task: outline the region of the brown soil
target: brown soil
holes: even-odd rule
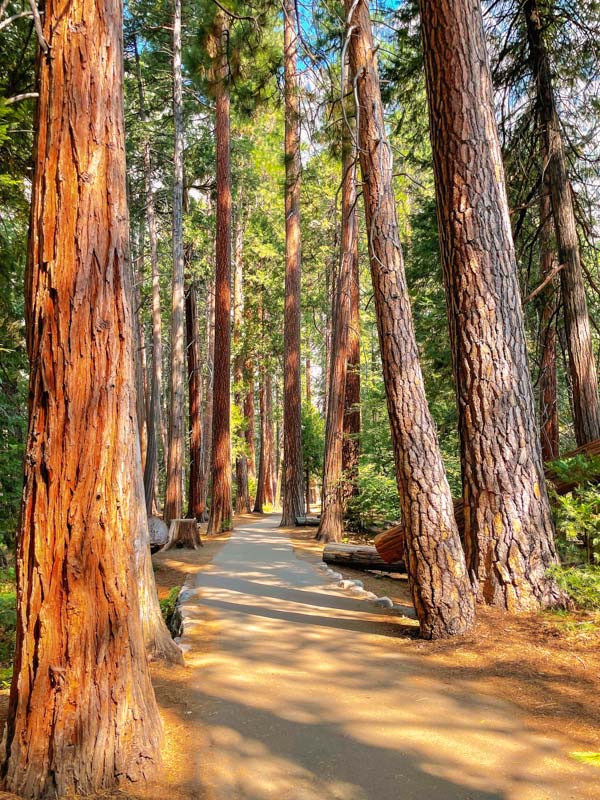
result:
[[[539,614],[512,615],[489,608],[479,608],[476,626],[467,637],[428,643],[415,637],[418,629],[415,622],[415,636],[392,640],[390,645],[424,658],[423,671],[432,671],[450,684],[468,684],[475,691],[513,703],[524,713],[526,724],[538,732],[562,739],[569,751],[600,752],[600,614],[547,612]],[[391,598],[395,604],[412,606],[406,577],[376,574],[337,566],[334,568],[346,578],[361,580],[366,590]],[[316,562],[321,561],[323,545],[315,541],[315,528],[288,530],[297,556]],[[348,535],[349,544],[365,544],[365,538]]]

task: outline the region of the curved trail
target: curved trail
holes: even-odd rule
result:
[[[207,570],[195,575],[185,605],[186,619],[183,639],[206,741],[191,743],[196,773],[202,789],[201,800],[496,800],[555,800],[600,797],[599,772],[567,759],[557,742],[526,730],[517,710],[507,702],[475,693],[466,681],[452,685],[438,678],[423,655],[397,641],[403,629],[378,609],[328,584],[312,563],[296,558],[288,536],[277,531],[277,515],[237,527]]]

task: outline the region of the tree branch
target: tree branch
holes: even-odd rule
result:
[[[33,17],[37,36],[40,47],[45,56],[48,54],[50,48],[44,37],[40,13],[35,0],[29,0],[29,3]]]
[[[1,30],[8,26],[18,19],[27,17],[31,18],[33,15],[31,11],[24,11],[26,12],[21,12],[14,15],[0,22],[0,30]]]
[[[564,264],[558,264],[548,273],[540,285],[535,289],[524,299],[523,303],[526,304],[532,300],[546,288],[546,287],[554,278],[564,267]]]
[[[36,98],[39,96],[39,92],[27,92],[29,93],[24,93],[17,95],[8,98],[4,100],[5,105],[10,105],[27,99]]]

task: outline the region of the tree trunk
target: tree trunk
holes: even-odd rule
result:
[[[244,432],[246,445],[248,474],[249,477],[256,477],[256,465],[255,440],[254,436],[255,432],[255,419],[254,396],[255,385],[254,370],[254,362],[251,357],[247,357],[244,361],[243,372],[243,377],[246,390],[244,395],[243,410],[244,418],[246,421],[246,427]]]
[[[207,498],[209,479],[210,465],[212,457],[212,432],[213,398],[214,360],[215,299],[214,287],[212,281],[208,287],[207,306],[208,306],[206,339],[207,345],[207,366],[205,400],[202,437],[203,446],[202,455],[202,469],[200,490],[202,521],[206,521],[208,517],[207,510]]]
[[[561,271],[561,287],[565,327],[568,345],[570,374],[572,386],[575,435],[579,446],[600,437],[600,410],[596,367],[593,350],[577,230],[566,158],[556,105],[549,58],[544,38],[544,27],[538,0],[524,0],[523,9],[527,30],[530,59],[534,78],[547,162],[546,166],[560,263],[564,267]]]
[[[162,328],[159,267],[155,210],[150,145],[148,140],[144,147],[145,189],[146,193],[146,216],[149,234],[150,253],[152,280],[152,356],[151,363],[152,369],[150,411],[148,425],[148,446],[144,477],[144,481],[147,509],[150,514],[155,500],[154,494],[159,460],[159,439],[161,443],[163,458],[166,451],[166,440],[161,403],[162,393]]]
[[[316,538],[324,542],[340,542],[343,536],[344,502],[343,448],[344,440],[344,422],[346,406],[346,382],[349,353],[350,313],[350,300],[354,275],[353,264],[355,255],[357,218],[356,211],[356,151],[353,145],[355,131],[348,129],[349,118],[343,123],[342,158],[342,234],[340,266],[335,277],[332,295],[332,337],[330,353],[329,386],[325,441],[321,520]],[[346,92],[351,84],[350,80],[345,83]]]
[[[558,308],[557,285],[558,281],[555,277],[548,285],[541,296],[542,306],[540,316],[539,346],[541,355],[540,362],[540,372],[538,388],[541,445],[543,461],[550,461],[559,458],[558,380],[557,375],[557,314]],[[552,213],[550,195],[544,191],[540,200],[540,270],[542,279],[552,273],[556,266],[556,261],[552,244]]]
[[[133,470],[142,486],[135,404],[131,286],[127,256],[128,237],[122,95],[122,7],[116,0],[65,5],[49,0],[45,4],[44,35],[53,56],[38,59],[39,99],[26,289],[26,322],[31,373],[25,481],[17,555],[17,637],[2,769],[3,788],[27,799],[93,793],[148,774],[160,757],[161,725],[149,677],[141,623],[134,553],[136,534],[132,520],[142,510],[132,486]]]
[[[183,150],[184,146],[182,90],[181,37],[181,0],[174,0],[173,40],[173,97],[174,137],[173,235],[172,316],[170,374],[170,402],[166,496],[164,512],[165,523],[181,517],[183,504],[185,417],[184,313],[184,263],[183,240]]]
[[[466,632],[474,622],[474,606],[461,544],[454,519],[452,500],[442,461],[435,428],[425,396],[401,250],[392,181],[393,169],[391,149],[386,136],[375,52],[366,0],[345,0],[350,38],[349,53],[351,69],[356,78],[356,90],[359,107],[359,148],[371,269],[383,370],[402,513],[406,528],[407,570],[414,604],[423,638],[438,638]]]
[[[274,439],[272,417],[272,400],[271,377],[267,369],[261,365],[259,392],[259,404],[261,431],[259,457],[259,467],[255,502],[253,511],[262,513],[264,504],[273,505],[275,500],[274,453]]]
[[[530,610],[555,603],[559,595],[546,570],[556,562],[553,540],[553,527],[544,478],[525,343],[523,319],[497,128],[494,116],[492,90],[479,0],[454,3],[449,0],[420,0],[443,272],[450,320],[450,334],[459,410],[467,563],[478,601],[515,611]]]
[[[199,353],[199,334],[198,303],[195,285],[190,284],[186,293],[186,333],[189,401],[190,457],[188,507],[188,517],[201,521],[203,516],[203,500],[201,491],[202,453],[202,421],[201,417],[202,397],[202,383]]]
[[[231,183],[230,160],[230,104],[228,78],[228,60],[227,56],[228,34],[225,12],[219,11],[217,17],[219,49],[216,91],[216,125],[215,129],[217,202],[216,219],[215,333],[214,352],[211,481],[211,502],[208,529],[208,533],[220,533],[232,529],[231,454],[230,417],[230,368],[231,346],[230,324],[231,302],[231,266]]]
[[[353,232],[350,295],[350,303],[344,414],[344,435],[342,453],[342,466],[344,478],[342,488],[344,504],[358,494],[358,470],[360,450],[361,413],[360,406],[360,294],[358,244],[358,217],[356,217]]]
[[[301,276],[300,213],[299,209],[301,170],[300,149],[299,92],[297,68],[297,23],[295,0],[283,0],[284,33],[285,109],[285,167],[286,171],[285,192],[286,250],[284,333],[284,393],[283,404],[284,426],[284,455],[282,527],[295,526],[296,517],[304,515],[302,440],[301,427],[301,378],[300,374],[301,328],[300,302]]]
[[[241,332],[244,314],[243,277],[243,228],[239,216],[236,222],[234,289],[234,312],[233,316],[234,332],[234,401],[241,412],[243,408],[244,386],[244,355],[242,351]],[[236,457],[235,469],[236,479],[236,513],[251,513],[251,509],[248,484],[248,461],[246,455],[242,453]],[[246,438],[243,430],[238,430],[238,436],[246,442]]]

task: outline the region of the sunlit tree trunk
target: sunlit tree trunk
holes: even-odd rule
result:
[[[52,56],[39,59],[39,97],[26,288],[27,343],[31,369],[25,482],[17,556],[17,625],[16,646],[2,769],[3,788],[29,799],[92,793],[148,774],[160,757],[161,725],[149,677],[141,623],[135,557],[135,515],[144,514],[141,475],[132,351],[131,284],[127,259],[128,237],[122,95],[122,7],[116,0],[75,0],[67,6],[49,0],[45,3],[44,34]]]
[[[392,179],[393,169],[391,149],[386,136],[375,51],[366,0],[345,0],[350,39],[349,52],[351,69],[356,78],[356,89],[359,108],[358,126],[360,159],[371,270],[384,378],[395,459],[396,473],[403,518],[406,529],[406,558],[410,589],[423,638],[438,638],[463,633],[471,627],[474,617],[474,605],[465,565],[464,556],[454,517],[452,500],[442,461],[435,428],[426,400],[405,275],[397,221]]]
[[[228,32],[225,12],[219,11],[217,15],[219,58],[216,88],[216,125],[215,129],[217,206],[216,213],[215,327],[213,393],[211,479],[211,501],[208,528],[208,533],[219,533],[232,529],[230,403],[230,368],[231,346],[230,316],[231,310],[231,182],[230,159],[230,104],[228,78]]]
[[[597,372],[593,349],[577,229],[567,163],[555,98],[548,52],[544,39],[544,25],[538,0],[525,0],[522,6],[527,29],[530,57],[537,95],[537,103],[543,131],[544,146],[547,162],[546,166],[558,251],[559,262],[563,267],[560,274],[565,330],[567,336],[576,440],[580,446],[600,437],[600,409]]]
[[[159,452],[158,443],[160,437],[163,454],[166,449],[166,437],[163,428],[163,419],[161,403],[162,393],[162,331],[160,289],[160,279],[158,257],[156,219],[151,151],[149,138],[147,134],[144,143],[144,170],[145,216],[148,230],[152,284],[152,348],[150,386],[150,398],[147,429],[147,443],[144,467],[144,488],[147,512],[152,513],[154,504]],[[148,120],[137,41],[134,37],[134,42],[140,111],[140,120],[144,126]]]
[[[190,441],[189,446],[190,459],[188,503],[188,517],[202,521],[203,513],[203,506],[201,493],[202,449],[202,421],[201,417],[202,397],[202,383],[199,350],[199,335],[198,302],[195,285],[191,283],[188,287],[186,294],[186,334],[188,377]]]
[[[299,207],[301,172],[300,146],[299,91],[297,67],[297,27],[296,8],[294,0],[283,0],[284,36],[285,167],[286,171],[285,194],[286,252],[284,327],[284,454],[282,527],[296,526],[296,518],[304,515],[302,439],[301,428],[301,384],[300,367],[301,333],[300,297],[301,289],[301,252]]]
[[[357,217],[356,210],[356,151],[354,145],[355,130],[348,130],[349,118],[343,122],[342,161],[342,215],[341,260],[334,281],[332,297],[332,334],[329,376],[330,381],[326,424],[321,518],[316,538],[322,542],[342,541],[345,498],[343,468],[344,427],[346,407],[346,384],[348,367],[352,284],[355,277],[353,263],[355,258]],[[344,86],[349,92],[350,81]]]
[[[184,147],[182,84],[181,41],[181,0],[174,0],[173,35],[173,99],[174,137],[173,228],[172,232],[173,246],[172,311],[170,377],[170,401],[166,496],[164,512],[164,521],[181,518],[183,505],[185,421],[185,373],[184,350],[184,305],[183,199],[184,179],[183,151]]]
[[[207,304],[206,353],[207,366],[205,390],[205,404],[203,418],[202,440],[203,444],[202,455],[202,467],[200,493],[202,518],[204,522],[208,519],[207,508],[207,498],[212,450],[213,385],[214,371],[214,341],[215,319],[215,298],[213,281],[211,280],[207,289]]]
[[[467,563],[478,601],[515,611],[539,608],[554,603],[558,596],[553,582],[546,573],[555,560],[552,522],[543,471],[526,350],[523,319],[501,157],[479,0],[420,0],[443,272],[450,318],[450,334],[459,410]]]
[[[253,357],[249,356],[244,360],[243,377],[246,388],[244,396],[243,407],[244,418],[246,421],[245,438],[247,454],[248,477],[256,477],[256,466],[255,441],[254,437],[255,431],[255,401],[254,397],[255,387],[254,362]]]
[[[234,291],[234,312],[233,316],[235,357],[234,362],[234,396],[235,402],[239,409],[243,410],[244,384],[244,355],[241,349],[241,342],[243,318],[243,227],[239,217],[236,222],[235,254]],[[236,457],[235,469],[236,479],[236,509],[237,513],[251,512],[248,484],[248,461],[245,453]],[[245,438],[242,431],[239,431],[240,438]]]
[[[553,279],[544,290],[542,297],[542,306],[540,316],[539,346],[540,350],[540,373],[538,385],[540,428],[542,455],[544,462],[559,458],[558,380],[557,373],[557,320],[558,304],[557,289],[558,279]],[[553,246],[553,232],[551,202],[548,192],[543,192],[540,201],[540,272],[543,280],[554,271],[557,263]]]

